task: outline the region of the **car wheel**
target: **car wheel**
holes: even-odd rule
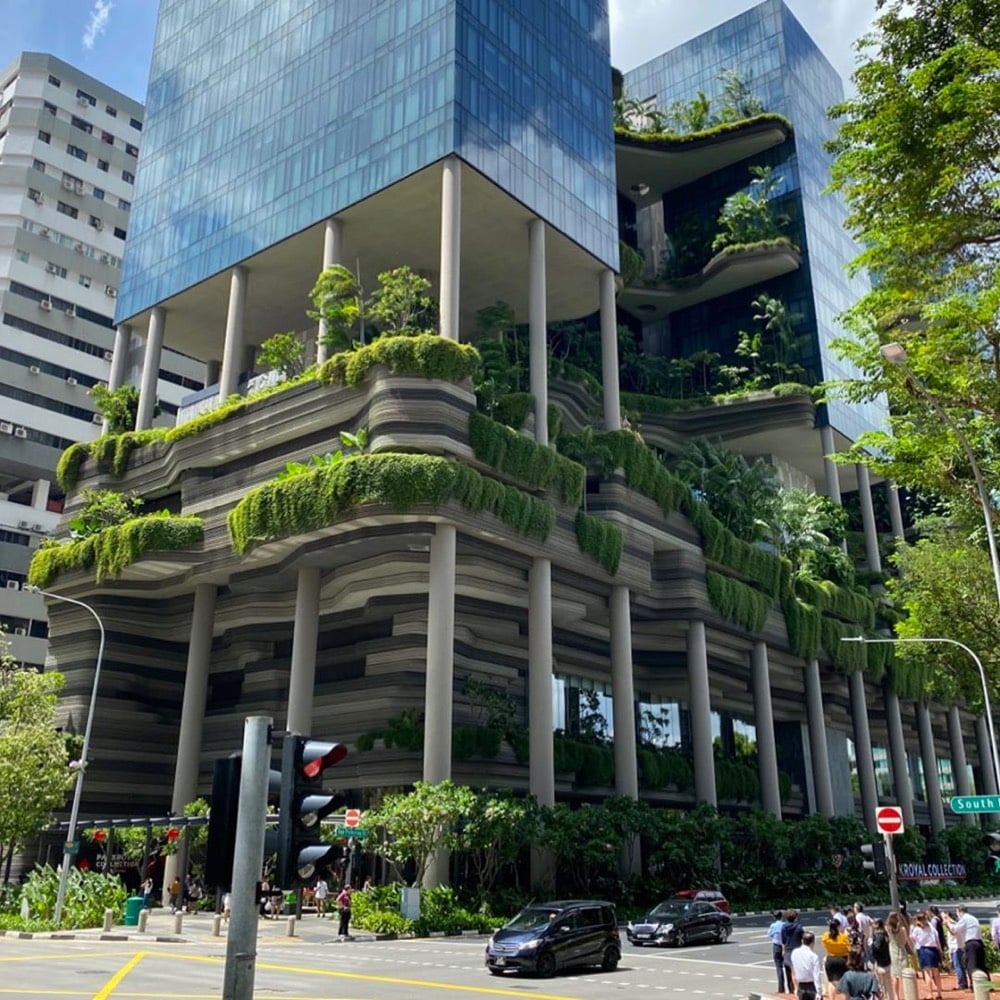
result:
[[[613,972],[617,967],[621,957],[619,949],[614,946],[609,946],[604,953],[601,965],[602,972]]]
[[[543,978],[551,978],[556,973],[556,961],[554,955],[550,952],[545,952],[538,956],[536,964],[536,970],[538,975]]]
[[[717,941],[720,943],[726,943],[731,933],[731,928],[721,923],[717,928]]]
[[[687,942],[687,937],[685,933],[682,929],[677,929],[675,936],[675,943],[677,947],[684,947]]]

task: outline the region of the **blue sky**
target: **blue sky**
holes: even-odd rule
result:
[[[157,0],[0,0],[0,69],[9,64],[21,50],[49,52],[136,99],[144,100],[156,18]],[[609,0],[612,23],[612,58],[625,71],[753,5],[756,0],[706,0],[700,4],[686,0]],[[870,22],[876,0],[786,0],[796,15],[845,78],[849,76],[854,63],[851,44]]]

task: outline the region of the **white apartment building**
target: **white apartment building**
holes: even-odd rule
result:
[[[114,312],[142,132],[143,105],[48,54],[23,53],[0,73],[0,621],[8,633],[14,657],[25,664],[43,664],[47,646],[47,625],[42,599],[21,590],[33,549],[59,522],[63,499],[53,478],[62,451],[73,442],[98,437],[102,425],[87,389],[108,379],[115,336]],[[177,352],[163,352],[158,388],[161,421],[172,423],[181,398],[204,384],[204,365]],[[138,350],[126,367],[142,364]]]

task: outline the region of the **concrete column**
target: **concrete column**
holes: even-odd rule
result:
[[[687,662],[689,689],[689,700],[696,800],[716,806],[717,800],[711,721],[711,706],[706,633],[704,621],[690,621],[689,626],[687,648]]]
[[[444,159],[442,166],[441,245],[440,250],[440,333],[442,337],[456,341],[460,340],[459,310],[460,304],[462,184],[461,161],[455,156]]]
[[[32,488],[31,507],[36,510],[43,511],[46,509],[50,493],[50,481],[46,479],[36,479],[33,484]]]
[[[230,290],[225,333],[225,340],[220,378],[219,403],[223,402],[230,396],[237,393],[241,366],[245,349],[245,316],[248,276],[247,270],[239,265],[232,269],[230,277]]]
[[[151,428],[156,405],[157,383],[165,331],[166,317],[166,310],[158,306],[152,310],[149,320],[135,430],[145,430]]]
[[[127,371],[128,357],[131,340],[131,326],[127,324],[119,324],[116,329],[108,380],[108,387],[110,391],[114,391],[122,386]]]
[[[836,452],[834,437],[832,428],[828,425],[820,428],[821,444],[823,456],[826,490],[827,496],[838,504],[842,501],[838,466],[828,457]]]
[[[198,796],[198,780],[211,654],[217,590],[215,584],[198,584],[194,591],[183,697],[170,815],[181,815],[184,807]],[[164,879],[164,895],[175,874],[183,875],[179,867],[181,859],[179,853],[167,857]]]
[[[1000,791],[997,786],[996,775],[992,753],[987,720],[985,716],[978,716],[975,725],[977,752],[980,765],[981,780],[982,788],[975,789],[978,794],[997,795]]]
[[[860,463],[855,466],[857,475],[859,496],[863,527],[867,565],[870,572],[881,573],[882,567],[871,487],[870,475],[868,467]]]
[[[835,813],[826,729],[822,687],[819,664],[815,658],[805,664],[805,684],[807,719],[817,810],[821,815],[832,817]]]
[[[931,828],[933,833],[938,833],[945,828],[944,810],[937,768],[937,761],[932,724],[929,707],[924,701],[918,701],[916,707],[919,741],[924,774],[924,782]]]
[[[289,679],[286,727],[288,731],[305,735],[311,732],[320,603],[321,575],[319,567],[307,566],[298,569],[295,613]]]
[[[324,235],[324,245],[322,265],[322,270],[325,271],[334,266],[342,263],[343,227],[343,221],[337,218],[330,218],[326,220]],[[316,361],[321,364],[329,357],[329,347],[324,343],[327,331],[326,322],[321,319],[318,328]]]
[[[548,445],[547,326],[546,277],[546,238],[544,221],[536,218],[529,223],[529,386],[534,399],[535,439],[539,444]]]
[[[218,384],[221,374],[221,359],[211,359],[206,362],[206,378],[205,383],[206,387]]]
[[[431,542],[429,565],[427,652],[425,698],[425,715],[424,780],[435,783],[450,779],[452,759],[452,724],[454,649],[455,589],[457,558],[457,529],[451,524],[438,524]]]
[[[903,814],[904,824],[907,828],[915,826],[912,782],[910,776],[908,758],[898,696],[887,678],[883,685],[890,756],[896,798]]]
[[[905,532],[901,507],[898,490],[893,483],[886,481],[885,486],[887,495],[889,512],[892,531],[895,538],[899,540],[904,540],[905,536]]]
[[[868,829],[876,833],[876,814],[878,801],[866,700],[864,672],[857,671],[849,676],[850,706],[853,724],[856,762],[859,778],[861,797],[862,819]]]
[[[759,641],[754,643],[751,654],[751,664],[757,749],[762,805],[764,810],[779,819],[782,815],[779,778],[769,672],[767,643]]]
[[[972,794],[971,784],[969,780],[967,756],[965,749],[964,737],[960,713],[957,705],[952,705],[948,711],[948,727],[952,767],[955,783],[955,795],[966,796]],[[962,821],[969,825],[977,825],[979,819],[973,814],[963,814]]]
[[[541,806],[555,805],[555,787],[553,738],[551,561],[546,559],[535,559],[529,571],[528,640],[528,725],[529,747],[529,789]],[[536,847],[531,852],[531,883],[552,888],[554,880],[554,861],[550,853]]]
[[[614,733],[615,785],[617,794],[638,798],[638,783],[636,741],[636,721],[634,691],[629,592],[627,587],[617,586],[612,588],[609,601],[610,619],[610,642]]]
[[[609,431],[621,429],[621,415],[617,326],[615,283],[615,273],[610,269],[605,269],[599,276],[601,346],[602,360],[603,413],[605,429]]]

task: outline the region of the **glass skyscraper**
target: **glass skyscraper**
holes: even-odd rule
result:
[[[149,86],[143,149],[118,309],[119,321],[133,316],[383,190],[453,153],[606,266],[618,266],[609,62],[609,32],[606,0],[297,0],[162,0]]]
[[[845,333],[837,319],[866,289],[865,278],[848,278],[844,265],[858,254],[858,248],[843,227],[846,211],[840,196],[823,193],[829,182],[830,158],[823,145],[837,130],[826,114],[829,108],[843,99],[843,84],[840,77],[782,0],[766,1],[624,75],[626,90],[635,99],[654,98],[657,106],[667,108],[672,102],[693,99],[701,92],[713,97],[721,91],[720,73],[733,68],[746,78],[767,111],[782,113],[792,122],[794,134],[780,147],[753,161],[770,164],[782,179],[780,208],[790,216],[790,234],[802,251],[802,267],[774,285],[792,312],[799,314],[811,341],[802,357],[816,380],[858,377],[861,373],[834,355],[829,343]],[[749,297],[742,292],[671,315],[671,337],[690,351],[712,346],[699,340],[714,330],[716,337],[749,328]],[[705,182],[674,193],[667,210],[669,231],[671,209],[694,205],[717,211],[725,195],[750,181],[746,163],[712,175]],[[886,412],[882,405],[832,402],[827,405],[829,424],[851,441],[866,430],[883,428]]]

